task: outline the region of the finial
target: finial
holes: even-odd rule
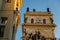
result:
[[[37,9],[33,9],[33,12],[37,11],[35,10]]]
[[[47,8],[47,12],[50,12],[49,8]]]
[[[29,9],[28,6],[26,12],[29,12]]]

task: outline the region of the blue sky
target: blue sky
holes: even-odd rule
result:
[[[33,8],[34,9],[35,7],[36,11],[41,11],[43,12],[46,11],[47,8],[50,8],[51,13],[55,14],[54,15],[54,22],[57,26],[55,30],[55,37],[60,38],[60,26],[59,28],[60,24],[60,0],[23,0],[23,6],[20,10],[21,20],[20,19],[21,25],[23,23],[24,19],[23,17],[25,16],[23,16],[26,11],[26,8],[29,7],[31,12]],[[16,34],[16,40],[21,40],[22,34],[22,26],[19,26]]]

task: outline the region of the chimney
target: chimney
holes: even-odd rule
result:
[[[33,9],[33,12],[36,12],[36,9]]]
[[[49,8],[47,8],[47,12],[50,12]]]
[[[29,12],[29,8],[27,8],[26,12]]]

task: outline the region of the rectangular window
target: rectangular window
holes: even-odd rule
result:
[[[0,37],[3,37],[4,36],[4,32],[5,26],[0,26]]]
[[[14,35],[15,25],[13,26],[12,35],[12,40],[13,40]]]
[[[6,0],[7,3],[11,3],[11,0]]]
[[[2,19],[1,23],[6,23],[7,21],[7,17],[1,17],[1,21]]]

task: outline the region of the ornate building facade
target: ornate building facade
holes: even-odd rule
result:
[[[56,26],[53,21],[55,21],[53,19],[53,15],[50,11],[48,7],[47,10],[47,12],[36,12],[35,8],[34,10],[33,8],[33,12],[29,11],[29,8],[27,8],[27,10],[25,14],[24,15],[24,23],[22,25],[22,40],[56,40],[54,33],[55,28]]]
[[[0,40],[15,40],[15,36],[17,29],[20,24],[20,15],[19,10],[22,6],[22,0],[0,0]]]

